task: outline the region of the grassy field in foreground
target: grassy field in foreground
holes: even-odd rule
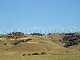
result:
[[[21,56],[15,55],[13,56],[2,56],[1,55],[0,60],[80,60],[80,55],[45,55],[33,56]]]

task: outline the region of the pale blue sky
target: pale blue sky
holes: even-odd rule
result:
[[[46,31],[44,32],[51,31],[51,32],[58,31],[58,32],[65,31],[71,31],[72,28],[72,31],[80,31],[80,0],[0,0],[0,32],[7,32],[16,31],[31,32]]]

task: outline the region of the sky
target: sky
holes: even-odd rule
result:
[[[13,32],[11,31],[17,32],[15,31],[28,32],[71,32],[80,31],[80,0],[0,0],[0,32],[5,32],[3,33],[9,32]]]

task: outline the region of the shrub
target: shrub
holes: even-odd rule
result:
[[[31,55],[39,55],[39,53],[34,53]]]
[[[17,40],[19,41],[15,41],[13,44],[13,45],[17,45],[22,42],[24,42],[24,40]]]
[[[48,54],[45,52],[41,52],[41,56],[42,55]]]
[[[22,54],[22,56],[25,56],[27,54]]]
[[[79,37],[73,34],[65,34],[64,38],[63,39],[62,43],[64,43],[64,47],[70,47],[68,46],[78,45],[80,42],[80,41]]]
[[[4,43],[4,45],[7,45],[7,43]]]
[[[29,57],[31,54],[28,54]]]

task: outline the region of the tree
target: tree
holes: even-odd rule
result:
[[[38,33],[32,33],[29,35],[33,35],[42,36],[44,34]]]
[[[24,36],[24,33],[20,32],[11,32],[13,33],[9,33],[8,35],[19,36]]]

